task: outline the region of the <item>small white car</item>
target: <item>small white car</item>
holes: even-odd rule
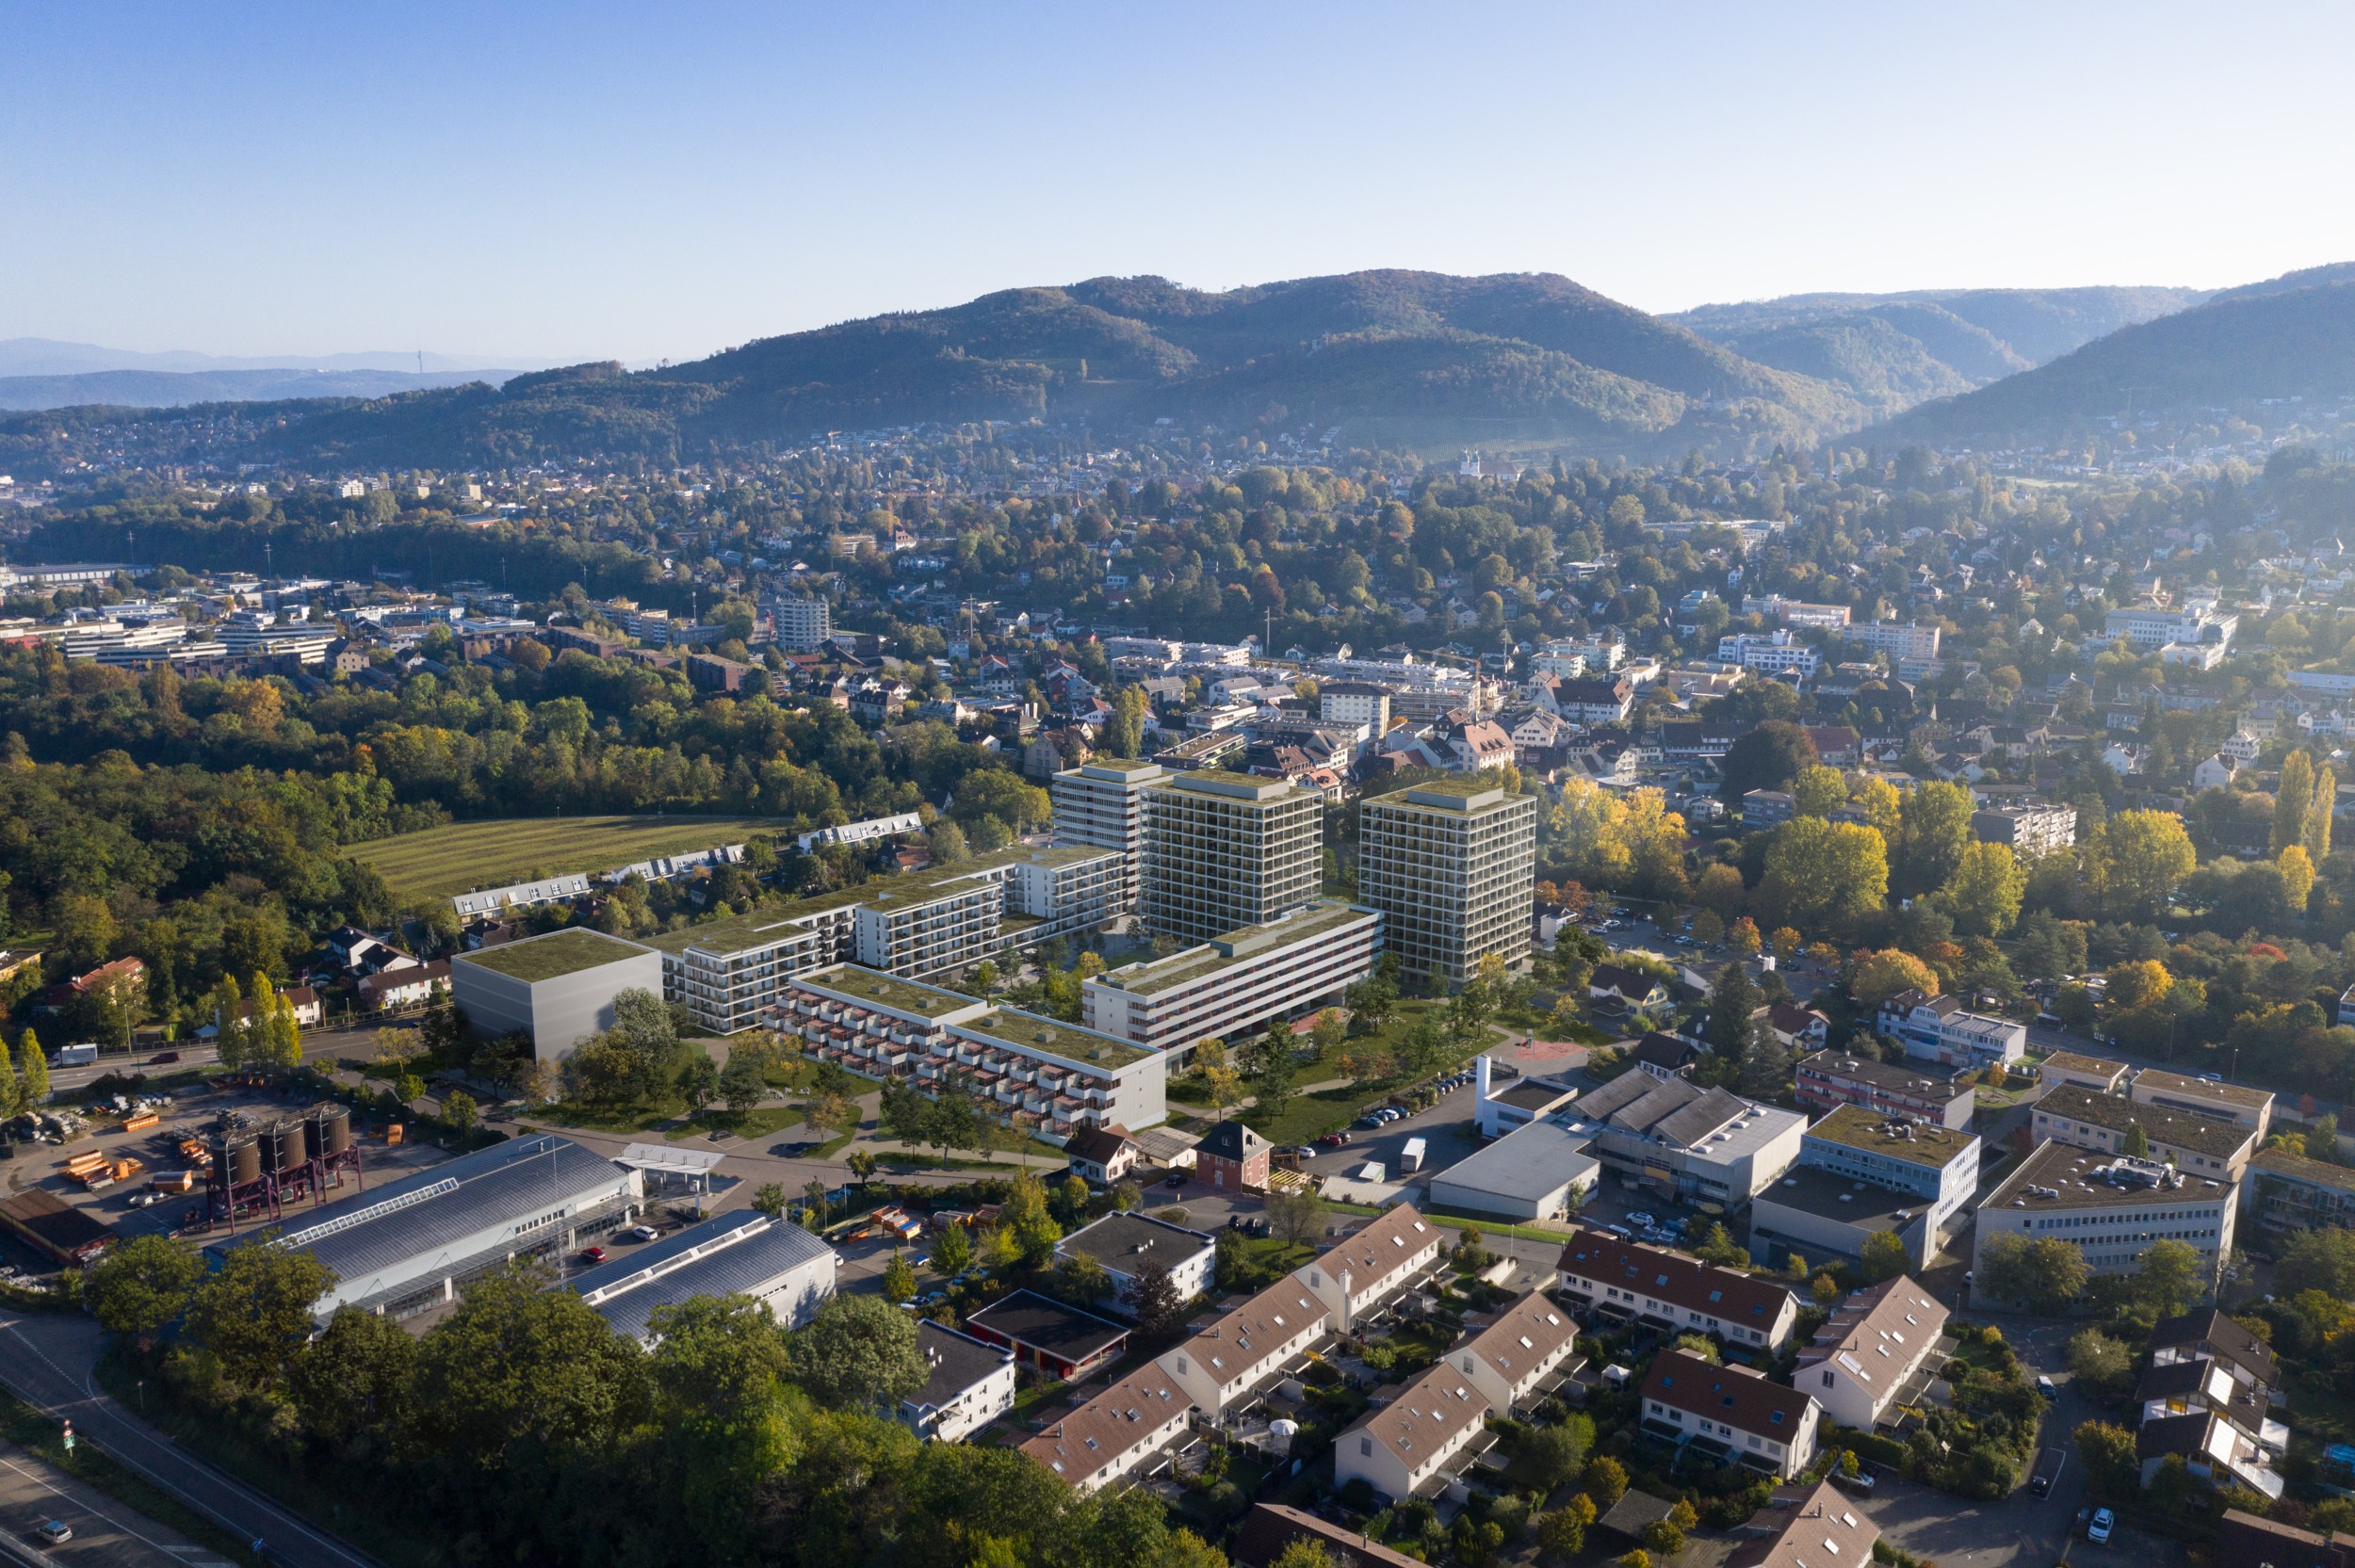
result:
[[[2087,1540],[2094,1543],[2107,1543],[2115,1525],[2115,1519],[2111,1510],[2106,1507],[2096,1510],[2087,1527]]]

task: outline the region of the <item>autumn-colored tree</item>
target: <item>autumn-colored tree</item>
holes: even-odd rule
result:
[[[1818,764],[1802,769],[1794,781],[1792,786],[1795,812],[1799,815],[1827,817],[1847,801],[1848,794],[1846,779],[1837,768]]]
[[[2173,984],[2173,978],[2165,966],[2155,960],[2122,962],[2108,970],[2105,977],[2108,1005],[2114,1010],[2134,1010],[2155,1005],[2165,1000]]]
[[[1951,916],[1957,929],[1964,934],[1993,937],[2005,933],[2017,920],[2027,883],[2027,873],[2007,845],[1975,840],[1965,847],[1953,880],[1939,900]]]
[[[1745,957],[1754,956],[1761,951],[1762,939],[1756,923],[1746,914],[1732,923],[1727,933],[1728,945],[1738,954]]]
[[[2315,880],[2315,867],[2303,843],[2291,843],[2280,851],[2276,865],[2282,876],[2285,901],[2293,912],[2303,913]]]
[[[1860,1008],[1874,1009],[1892,995],[1908,989],[1918,989],[1925,994],[1936,994],[1941,987],[1937,974],[1919,959],[1899,949],[1891,948],[1858,955],[1853,962],[1849,978],[1849,993]]]

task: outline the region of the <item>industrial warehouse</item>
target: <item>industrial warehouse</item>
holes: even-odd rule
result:
[[[232,1237],[206,1247],[207,1261],[217,1269],[237,1246],[258,1245],[310,1251],[335,1274],[336,1283],[312,1308],[321,1322],[345,1304],[400,1317],[455,1298],[457,1285],[519,1259],[558,1253],[630,1221],[642,1203],[642,1175],[564,1139],[537,1134],[495,1144],[387,1184],[320,1213],[315,1220],[295,1220],[268,1234]],[[233,1192],[248,1189],[235,1181],[244,1150],[253,1147],[257,1163],[263,1138],[254,1134],[252,1144],[234,1137],[227,1149]]]
[[[839,1260],[832,1247],[802,1227],[754,1210],[739,1210],[689,1227],[620,1258],[593,1267],[570,1282],[573,1288],[618,1331],[651,1348],[660,1335],[649,1325],[655,1311],[700,1296],[741,1295],[764,1305],[783,1328],[801,1327],[834,1290]]]

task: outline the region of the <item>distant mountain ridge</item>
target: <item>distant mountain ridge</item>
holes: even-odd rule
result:
[[[1886,295],[1818,293],[1745,303],[1704,306],[1668,317],[1759,364],[1817,379],[1846,393],[1877,418],[1888,418],[1925,400],[1955,396],[2048,363],[2110,331],[2197,305],[2208,297],[2202,290],[2162,287],[2081,287],[2077,288],[1925,290]]]
[[[471,385],[300,411],[254,435],[255,454],[324,466],[502,463],[550,455],[637,456],[665,461],[739,443],[800,440],[829,429],[983,420],[1088,420],[1108,430],[1167,420],[1180,426],[1341,425],[1352,442],[1535,442],[1602,452],[1680,453],[1693,446],[1739,451],[1811,442],[1868,418],[1868,406],[1819,379],[1756,364],[1695,333],[1549,273],[1467,278],[1414,271],[1369,271],[1210,293],[1154,277],[1094,279],[1066,286],[1004,290],[947,310],[888,315],[760,340],[695,362],[635,374],[611,362],[514,376],[501,389]]]
[[[33,337],[0,339],[0,378],[61,377],[118,369],[172,373],[255,370],[371,370],[415,375],[484,370],[505,365],[527,369],[544,368],[549,362],[532,357],[462,355],[413,350],[342,352],[321,355],[296,354],[227,356],[187,350],[138,351],[77,342]]]
[[[2214,417],[2221,411],[2266,424],[2279,418],[2288,400],[2355,400],[2355,265],[2322,268],[2218,294],[2197,307],[2121,329],[2046,364],[1953,398],[1928,403],[1897,415],[1874,433],[1891,440],[1993,446],[2051,444],[2131,415],[2172,419]],[[2304,275],[2320,281],[2292,283]]]

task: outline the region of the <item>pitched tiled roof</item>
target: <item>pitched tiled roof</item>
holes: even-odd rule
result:
[[[1827,1479],[1809,1489],[1787,1508],[1760,1511],[1747,1528],[1766,1533],[1737,1549],[1727,1561],[1727,1568],[1850,1568],[1869,1562],[1880,1533],[1872,1519]],[[1778,1492],[1778,1501],[1787,1495],[1787,1489]]]
[[[1459,1358],[1464,1351],[1477,1355],[1515,1383],[1575,1339],[1579,1326],[1575,1318],[1540,1292],[1534,1291],[1513,1303],[1499,1318],[1454,1353]]]
[[[1785,1287],[1730,1269],[1714,1267],[1680,1253],[1622,1240],[1604,1232],[1581,1228],[1565,1246],[1559,1264],[1563,1271],[1612,1284],[1686,1308],[1762,1329],[1776,1323],[1791,1295]]]
[[[1399,1204],[1359,1230],[1342,1238],[1317,1259],[1330,1270],[1345,1267],[1360,1272],[1356,1283],[1360,1286],[1386,1275],[1423,1249],[1439,1243],[1439,1231],[1409,1204]]]
[[[1021,1448],[1063,1479],[1077,1486],[1086,1482],[1153,1436],[1167,1421],[1192,1408],[1190,1399],[1158,1365],[1148,1364],[1082,1405],[1053,1421],[1043,1432],[1021,1445]]]
[[[1411,1469],[1419,1467],[1470,1430],[1480,1426],[1492,1412],[1487,1399],[1458,1371],[1444,1361],[1429,1368],[1404,1386],[1396,1398],[1361,1417],[1348,1431],[1370,1435]]]
[[[1641,1390],[1645,1398],[1786,1444],[1804,1430],[1811,1397],[1745,1369],[1716,1365],[1681,1350],[1668,1350],[1657,1356]]]

